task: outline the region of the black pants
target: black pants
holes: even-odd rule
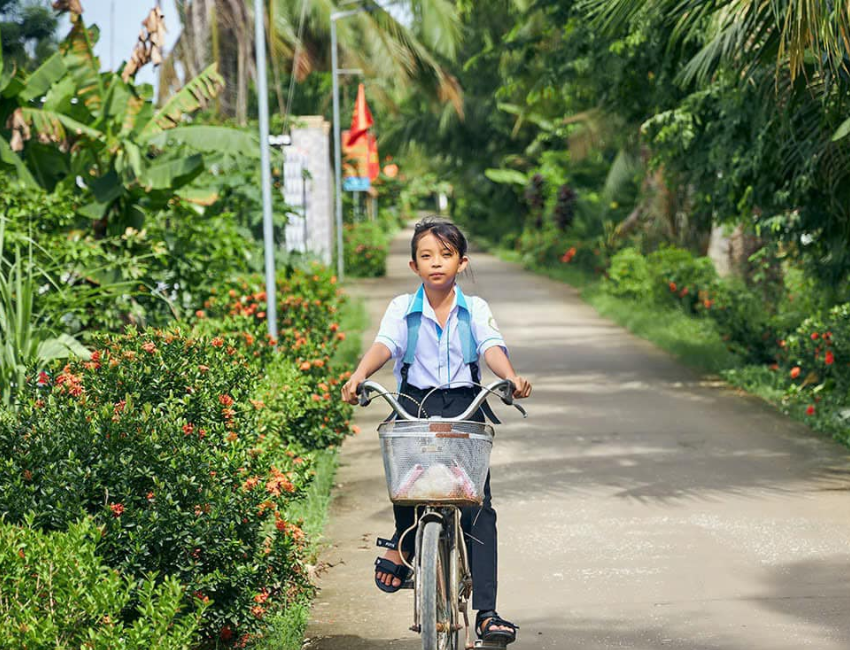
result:
[[[461,508],[461,521],[467,548],[473,580],[473,610],[496,610],[497,581],[497,516],[491,501],[489,472],[485,484],[483,506]],[[434,391],[423,406],[428,416],[454,417],[461,414],[472,402],[477,393],[476,389],[468,387]],[[415,517],[414,506],[394,506],[396,535],[400,535],[414,524]],[[401,392],[420,402],[429,391],[406,385]],[[413,554],[415,547],[415,536],[412,532],[405,537],[401,550],[406,554]],[[410,412],[416,414],[419,406],[402,397],[401,404]],[[481,422],[486,421],[480,409],[472,419]]]

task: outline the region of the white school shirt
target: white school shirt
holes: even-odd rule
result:
[[[408,372],[408,383],[419,388],[427,389],[438,386],[447,388],[473,386],[469,365],[464,363],[462,346],[458,330],[458,310],[464,309],[470,312],[472,333],[477,345],[477,353],[480,357],[488,349],[494,346],[501,346],[507,354],[507,348],[487,302],[478,296],[465,296],[456,284],[453,305],[444,329],[440,328],[436,315],[421,286],[415,294],[403,294],[393,299],[386,311],[375,340],[389,349],[395,362],[394,371],[398,384],[401,385],[401,370],[407,346],[407,315],[416,311],[421,311],[422,317],[414,360]]]

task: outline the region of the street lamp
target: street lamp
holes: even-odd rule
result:
[[[344,279],[343,239],[342,188],[341,136],[338,75],[342,72],[338,68],[338,49],[336,25],[337,21],[360,12],[364,8],[359,8],[343,11],[333,12],[330,17],[331,27],[333,108],[335,162],[335,210],[337,265],[337,274],[340,281]],[[348,73],[352,71],[344,71]]]
[[[255,26],[255,38],[258,96],[261,163],[261,181],[263,205],[263,221],[265,270],[268,331],[273,340],[277,338],[277,315],[274,246],[269,138],[269,119],[266,68],[266,54],[264,12],[264,0],[254,0]]]

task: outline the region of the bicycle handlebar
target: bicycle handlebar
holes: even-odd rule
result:
[[[513,394],[515,390],[515,385],[507,379],[502,379],[494,382],[487,386],[481,386],[482,390],[464,412],[458,416],[450,418],[431,418],[445,421],[458,422],[468,420],[477,412],[489,394],[494,394],[500,398],[504,404],[515,407],[526,418],[527,414],[523,407],[514,402]],[[359,397],[359,405],[366,407],[373,400],[369,393],[375,393],[385,399],[399,417],[404,420],[415,421],[421,419],[414,416],[404,409],[395,397],[381,385],[373,381],[367,380],[357,387],[356,393]]]

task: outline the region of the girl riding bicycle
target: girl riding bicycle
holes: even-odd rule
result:
[[[389,305],[375,340],[342,390],[342,400],[357,403],[356,388],[391,359],[395,359],[395,374],[403,397],[399,400],[408,411],[416,413],[423,398],[431,392],[421,409],[430,416],[454,417],[461,414],[475,399],[480,381],[478,359],[482,356],[490,369],[500,378],[511,380],[516,388],[514,397],[523,398],[531,394],[531,384],[516,373],[507,355],[507,349],[486,301],[475,296],[465,296],[456,282],[457,275],[468,267],[467,240],[453,223],[429,217],[416,225],[411,244],[410,268],[423,282],[415,294],[398,296]],[[462,515],[473,579],[473,608],[477,610],[476,633],[485,642],[506,644],[515,641],[517,626],[501,618],[496,611],[497,561],[496,513],[492,506],[488,473],[482,508],[464,508]],[[395,592],[401,588],[410,570],[402,563],[400,552],[406,559],[412,555],[415,541],[412,535],[405,535],[399,550],[398,542],[402,534],[414,524],[414,507],[394,506],[395,534],[391,540],[378,540],[379,545],[388,549],[384,557],[376,560],[375,582],[382,591]],[[465,364],[464,335],[472,335],[476,348],[475,361]],[[495,421],[495,417],[486,405],[472,418],[483,423],[486,415]]]

